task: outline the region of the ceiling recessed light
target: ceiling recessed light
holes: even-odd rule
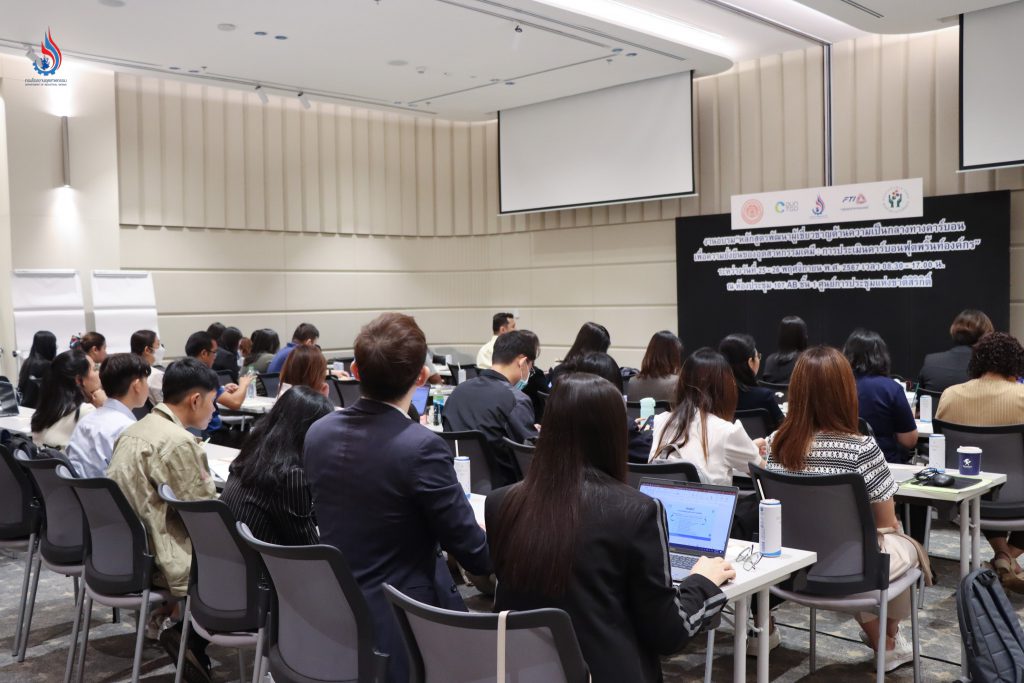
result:
[[[277,40],[287,40],[288,38],[287,36],[283,35],[276,35],[273,37]]]
[[[505,85],[510,86],[515,85],[515,81],[505,81]]]
[[[633,57],[637,56],[637,53],[635,52],[631,52],[626,54],[627,57]]]
[[[254,35],[259,36],[266,36],[268,32],[264,31],[256,31],[255,30]]]
[[[612,51],[614,53],[619,53],[623,51],[623,49],[621,48],[613,48]]]
[[[396,60],[391,60],[386,63],[390,66],[398,67],[408,65],[408,61],[400,59],[394,59]]]
[[[110,7],[118,8],[123,7],[127,4],[125,0],[99,0],[100,4]]]
[[[401,105],[403,103],[400,101],[393,101],[393,104],[397,105]]]
[[[235,24],[229,23],[221,23],[217,25],[218,29],[222,31],[233,31],[237,28]]]
[[[424,74],[426,70],[426,66],[420,66],[416,68],[417,73],[422,74]]]
[[[191,69],[187,72],[194,74],[196,74],[200,73],[200,70],[196,69]]]
[[[169,66],[168,68],[171,70],[180,70],[180,67],[176,66]]]

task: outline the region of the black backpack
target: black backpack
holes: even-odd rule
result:
[[[962,579],[956,597],[957,613],[971,678],[975,683],[1024,683],[1024,634],[1015,610],[1007,598],[996,574],[988,569],[979,569],[972,572]]]

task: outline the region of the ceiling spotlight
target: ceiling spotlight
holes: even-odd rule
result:
[[[257,85],[255,88],[255,92],[261,103],[265,105],[269,103],[269,97],[263,89],[261,85]]]
[[[298,92],[297,96],[304,109],[308,110],[311,108],[311,104],[309,100],[306,96],[304,92]]]
[[[523,33],[523,29],[521,25],[517,24],[514,27],[514,31],[519,34]]]
[[[625,54],[628,57],[633,57],[637,56],[637,53],[635,52],[630,52]]]
[[[285,35],[275,35],[274,38],[278,40],[286,40],[289,38]]]
[[[255,30],[254,35],[259,36],[266,36],[268,32],[264,31],[256,31]]]

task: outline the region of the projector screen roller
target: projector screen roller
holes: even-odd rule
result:
[[[680,196],[693,193],[691,74],[686,72],[613,87],[499,112],[500,213],[517,213]]]
[[[1021,39],[1024,26],[1024,2],[1016,2],[962,15],[961,20],[960,82],[961,170],[981,169],[1005,166],[1024,165],[1024,126],[1021,121],[1024,107],[1024,43]]]

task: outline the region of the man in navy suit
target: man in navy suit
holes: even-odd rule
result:
[[[360,381],[362,398],[350,407],[322,418],[307,433],[304,450],[305,472],[314,497],[321,541],[341,549],[366,597],[374,619],[378,649],[390,655],[388,680],[397,683],[408,682],[409,664],[400,628],[381,587],[385,581],[413,599],[438,607],[465,611],[465,606],[441,553],[444,548],[470,573],[485,576],[493,572],[486,538],[455,475],[452,453],[440,437],[406,416],[415,390],[427,381],[429,370],[423,365],[427,347],[425,336],[411,316],[386,312],[362,328],[355,341],[353,372]]]

